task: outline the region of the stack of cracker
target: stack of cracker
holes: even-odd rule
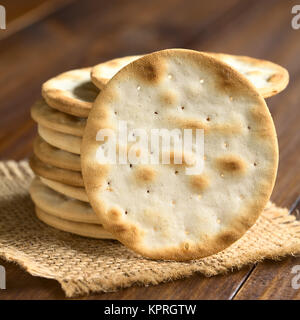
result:
[[[42,98],[31,107],[31,115],[38,125],[38,135],[34,142],[34,155],[30,160],[30,165],[36,176],[30,187],[30,193],[39,219],[52,227],[83,236],[101,239],[116,239],[142,255],[157,259],[187,260],[206,256],[222,250],[238,239],[255,221],[269,199],[275,180],[278,157],[277,142],[272,120],[263,98],[272,96],[283,90],[288,82],[288,74],[285,69],[271,62],[247,57],[174,49],[157,52],[149,55],[125,57],[102,63],[94,67],[69,71],[47,81],[42,87]],[[116,120],[128,121],[135,128],[201,128],[207,132],[207,172],[190,178],[183,174],[182,166],[158,166],[118,165],[108,168],[103,165],[97,165],[94,152],[100,142],[94,138],[98,128],[113,127]]]
[[[34,154],[30,161],[30,165],[36,176],[30,187],[30,195],[35,205],[37,217],[45,223],[57,229],[83,236],[102,239],[113,239],[112,234],[104,230],[89,203],[81,173],[80,148],[83,134],[92,104],[100,91],[115,73],[130,62],[138,58],[138,56],[131,56],[106,62],[98,65],[93,68],[85,68],[66,72],[55,77],[43,84],[42,89],[42,98],[31,107],[31,116],[38,125],[38,134],[34,142]]]

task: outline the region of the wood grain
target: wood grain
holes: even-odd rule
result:
[[[292,278],[296,275],[291,272],[294,265],[300,265],[300,257],[297,258],[288,258],[278,262],[274,263],[274,261],[267,261],[262,264],[259,264],[254,270],[234,299],[239,300],[253,300],[257,299],[262,300],[300,300],[300,289],[292,289]]]
[[[7,30],[0,33],[0,40],[6,38],[30,25],[35,23],[39,21],[75,0],[16,0],[13,1],[5,0],[0,3],[6,8],[6,18]]]
[[[300,68],[299,61],[300,51],[299,32],[291,28],[291,8],[297,1],[268,0],[264,1],[243,0],[215,0],[205,1],[189,0],[141,1],[120,0],[110,1],[86,0],[73,2],[64,8],[57,7],[53,12],[20,27],[20,31],[10,35],[1,41],[0,50],[0,159],[21,159],[32,154],[32,141],[36,133],[36,128],[29,115],[29,107],[40,95],[41,84],[50,77],[69,69],[92,65],[108,59],[123,55],[138,54],[171,47],[185,47],[194,49],[247,55],[268,59],[283,65],[289,70],[291,77],[290,84],[284,92],[267,101],[277,129],[280,149],[280,162],[277,181],[272,197],[273,201],[279,205],[291,207],[299,195],[300,185],[300,142],[299,127],[300,111],[299,104]],[[290,270],[293,264],[300,262],[296,259],[290,258],[278,263],[268,262],[223,276],[208,278],[196,275],[187,279],[145,288],[135,287],[112,293],[94,295],[85,299],[243,299],[278,298],[299,299],[299,293],[290,290]],[[64,299],[63,294],[57,282],[30,276],[17,266],[0,260],[0,264],[6,267],[8,275],[7,289],[5,293],[0,291],[0,299]],[[26,10],[17,5],[12,16],[16,20],[26,14]],[[36,6],[48,1],[31,0],[27,2]]]
[[[249,272],[249,274],[244,284],[234,296],[234,299],[239,300],[249,299],[272,300],[284,299],[287,300],[300,300],[300,289],[292,288],[292,280],[296,274],[292,273],[292,268],[297,265],[300,265],[300,256],[298,257],[291,257],[279,262],[275,263],[271,261],[267,261],[263,263],[258,264],[258,266]],[[300,220],[300,196],[292,206],[291,213],[296,216],[297,220]]]

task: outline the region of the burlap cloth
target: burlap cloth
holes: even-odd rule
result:
[[[257,222],[242,238],[227,249],[215,255],[199,260],[188,262],[154,261],[142,257],[134,253],[116,241],[100,240],[89,239],[59,231],[44,224],[35,217],[34,208],[27,190],[33,175],[26,161],[18,162],[0,162],[0,257],[16,262],[32,275],[55,279],[59,282],[68,297],[103,291],[112,291],[136,284],[140,285],[155,284],[188,276],[195,272],[199,272],[207,276],[211,276],[223,273],[266,258],[275,259],[288,255],[300,253],[300,223],[296,221],[294,216],[288,215],[288,210],[269,204]]]

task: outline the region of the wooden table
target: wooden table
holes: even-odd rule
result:
[[[74,68],[93,65],[101,61],[119,56],[144,53],[164,48],[181,47],[210,51],[249,55],[255,57],[269,59],[286,67],[290,73],[290,84],[284,92],[267,101],[276,125],[280,149],[280,162],[277,182],[271,199],[279,205],[289,207],[294,215],[299,211],[300,169],[300,62],[300,30],[293,30],[291,26],[291,9],[298,1],[274,0],[226,0],[211,0],[207,1],[193,0],[158,0],[146,1],[117,0],[113,1],[87,0],[46,0],[10,1],[0,1],[7,9],[8,26],[6,31],[0,30],[0,149],[1,159],[22,159],[32,154],[32,142],[36,132],[36,127],[29,114],[30,105],[40,96],[41,84],[49,78],[63,71]],[[288,258],[278,262],[265,262],[227,275],[210,278],[195,275],[187,279],[145,288],[135,287],[113,293],[94,295],[84,299],[300,299],[300,291],[291,288],[291,270],[293,266],[300,263],[300,258]],[[56,281],[31,276],[23,271],[16,265],[0,260],[7,270],[7,290],[0,292],[0,299],[64,299],[64,294]]]

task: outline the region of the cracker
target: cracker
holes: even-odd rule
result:
[[[114,239],[114,237],[101,226],[96,224],[90,224],[70,221],[63,219],[57,217],[52,215],[37,207],[35,207],[35,210],[37,218],[46,224],[56,229],[67,232],[86,237],[98,239]]]
[[[53,146],[62,150],[70,152],[76,154],[80,154],[80,148],[82,140],[82,138],[78,137],[72,135],[59,132],[45,127],[39,124],[38,127],[38,132],[41,138],[42,138],[48,143]]]
[[[76,154],[65,151],[52,146],[45,141],[39,136],[37,136],[34,141],[33,147],[34,153],[40,160],[49,165],[60,168],[65,169],[76,171],[81,171],[80,156]]]
[[[35,178],[31,183],[29,192],[33,201],[37,207],[50,214],[62,219],[71,221],[76,222],[80,222],[92,224],[100,224],[99,220],[89,204],[63,195],[51,189],[41,182],[39,179]]]
[[[239,73],[224,63],[207,55],[195,51],[180,49],[173,49],[156,52],[133,62],[122,69],[106,86],[96,100],[90,113],[83,139],[81,158],[83,176],[89,200],[105,229],[109,231],[124,244],[144,256],[156,259],[169,259],[181,261],[200,258],[211,255],[224,249],[240,238],[254,223],[270,198],[276,176],[278,160],[278,147],[275,129],[271,116],[264,100],[251,83]],[[121,164],[107,165],[99,163],[97,159],[97,151],[103,142],[96,140],[96,135],[101,128],[112,128],[118,135],[118,124],[120,120],[127,122],[128,129],[144,128],[150,137],[150,130],[154,128],[176,128],[205,129],[205,161],[203,173],[191,176],[186,175],[185,165],[154,165],[144,168],[140,165]]]
[[[284,90],[289,82],[289,75],[286,69],[270,61],[257,59],[249,57],[219,53],[213,53],[201,52],[205,54],[209,54],[225,63],[229,64],[233,68],[244,75],[256,88],[264,98],[270,97]],[[143,56],[139,56],[132,56],[115,59],[99,64],[92,68],[91,77],[95,85],[102,90],[109,80],[121,69],[126,65]]]
[[[44,100],[38,100],[31,108],[31,115],[34,120],[39,124],[43,125],[43,126],[53,130],[72,135],[82,137],[84,129],[86,124],[86,118],[81,118],[64,113],[57,110],[48,106]]]
[[[84,183],[83,181],[81,172],[64,169],[58,168],[45,163],[39,160],[36,156],[32,156],[30,159],[29,163],[31,168],[35,174],[45,178],[59,182],[65,184],[78,187],[84,187]]]
[[[89,202],[86,192],[85,188],[81,187],[77,187],[68,185],[52,180],[42,177],[40,177],[40,179],[45,185],[59,193],[60,193],[71,198],[86,202]]]
[[[91,68],[84,68],[82,69],[72,70],[61,74],[45,82],[42,87],[42,94],[48,105],[56,109],[69,114],[80,117],[87,117],[91,108],[93,102],[99,93],[99,89],[91,82],[90,77]]]
[[[284,90],[288,84],[289,80],[289,74],[287,70],[281,66],[272,62],[266,60],[256,59],[251,57],[245,56],[232,55],[221,53],[208,53],[215,58],[219,59],[223,62],[229,64],[233,68],[237,70],[245,76],[256,88],[261,95],[265,98],[273,96]]]
[[[91,77],[92,81],[99,89],[103,89],[109,80],[120,70],[125,66],[135,60],[139,59],[143,55],[139,55],[135,56],[127,56],[107,61],[99,64],[95,66],[91,69]]]

